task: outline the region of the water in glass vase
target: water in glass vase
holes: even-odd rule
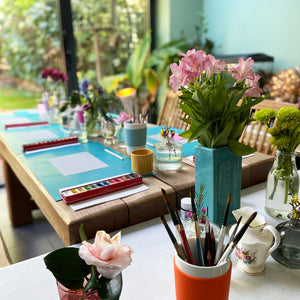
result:
[[[296,153],[283,153],[277,150],[275,158],[274,163],[268,175],[267,182],[266,196],[265,203],[265,211],[271,216],[280,219],[287,220],[287,215],[291,212],[291,207],[288,201],[293,198],[295,194],[298,194],[299,188],[299,177],[295,161]]]
[[[162,141],[155,144],[156,154],[155,153],[156,162],[156,168],[163,171],[168,171],[177,170],[181,168],[182,164],[182,144],[181,144],[177,142],[173,142],[170,144],[166,144],[166,142]]]

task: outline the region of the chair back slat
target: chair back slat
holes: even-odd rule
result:
[[[255,149],[259,152],[267,154],[275,155],[276,148],[270,143],[271,136],[268,132],[268,127],[252,120],[246,127],[242,135],[241,136],[239,141],[246,145],[248,145]],[[261,109],[267,108],[271,108],[277,110],[283,107],[294,107],[297,105],[291,103],[274,101],[274,100],[265,99],[260,103],[254,106],[253,107],[251,113],[251,117],[253,117],[255,112]],[[275,118],[274,125],[275,125],[277,121]]]

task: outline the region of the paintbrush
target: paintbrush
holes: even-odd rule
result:
[[[223,251],[223,247],[224,239],[226,231],[227,221],[228,220],[229,208],[231,200],[231,194],[229,194],[227,198],[227,202],[225,211],[222,224],[218,242],[218,244],[215,257],[214,264],[216,264],[220,258]]]
[[[161,214],[160,218],[165,227],[166,230],[173,244],[178,256],[182,259],[187,262],[188,261],[183,247],[182,244],[179,244],[176,239],[173,233],[168,225],[164,216],[162,215]]]
[[[215,241],[215,237],[214,233],[213,228],[211,228],[210,241],[210,249],[211,257],[212,265],[214,265],[216,252]]]
[[[236,223],[236,225],[232,233],[230,234],[229,241],[226,246],[224,250],[225,252],[230,242],[233,241],[233,240],[235,236],[240,223],[242,218],[242,216],[241,216]]]
[[[217,264],[218,265],[219,265],[228,260],[237,244],[240,240],[246,231],[252,221],[253,221],[257,214],[257,212],[255,212],[251,214],[251,215],[248,219],[244,225],[235,236],[233,240],[229,243],[228,248],[226,245],[226,251],[224,251],[222,255]]]
[[[175,213],[172,207],[167,198],[167,197],[166,193],[164,189],[161,189],[163,196],[164,201],[170,214],[175,227],[178,232],[180,237],[181,237],[181,241],[184,247],[188,261],[190,264],[194,264],[194,263],[191,252],[186,236],[183,225],[182,224],[180,219]]]
[[[194,199],[194,195],[192,190],[191,189],[190,194],[191,202],[193,218],[194,220],[195,230],[196,238],[197,248],[199,259],[199,265],[202,266],[203,266],[204,262],[203,257],[203,252],[201,246],[200,234],[198,226],[198,219],[197,217],[195,204]]]

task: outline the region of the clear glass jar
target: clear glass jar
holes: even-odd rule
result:
[[[286,220],[291,208],[289,202],[289,200],[293,198],[295,194],[298,194],[299,190],[299,175],[297,171],[296,163],[295,158],[297,153],[288,153],[282,152],[277,150],[275,156],[274,164],[269,172],[267,180],[266,196],[265,203],[265,209],[268,214],[273,217]]]
[[[278,262],[286,267],[296,269],[300,269],[300,219],[295,219],[289,218],[289,221],[284,222],[280,224],[276,227],[280,234],[281,240],[280,244],[276,250],[271,253],[271,256]]]
[[[193,237],[194,238],[196,236],[195,231],[195,225],[194,220],[192,217],[191,198],[189,197],[185,197],[181,199],[181,203],[180,216],[182,223],[184,227],[187,238]],[[210,225],[213,230],[216,239],[218,239],[220,234],[220,227],[215,224],[211,222],[210,221]],[[199,219],[198,224],[198,225],[200,236],[200,237],[204,239],[205,237],[205,224],[202,224]]]
[[[107,144],[112,144],[116,143],[115,135],[116,131],[116,129],[114,121],[109,119],[104,119],[102,124],[102,128],[101,133],[104,138],[104,143]]]
[[[155,148],[156,168],[163,171],[168,171],[177,170],[181,168],[182,164],[182,144],[178,142],[174,141],[169,142],[165,140],[158,142],[155,144]]]

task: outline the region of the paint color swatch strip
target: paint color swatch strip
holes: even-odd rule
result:
[[[22,145],[23,149],[23,152],[25,152],[42,149],[60,146],[76,143],[78,143],[78,137],[76,136],[72,136],[74,137],[67,137],[53,140],[43,141],[38,142],[34,143],[26,144]]]
[[[84,185],[72,188],[68,190],[61,191],[61,195],[66,204],[71,204],[107,194],[121,190],[134,186],[142,184],[142,176],[138,174],[134,173],[130,173],[115,177]]]
[[[47,121],[43,121],[39,122],[35,122],[23,123],[7,124],[5,125],[5,129],[20,127],[34,126],[38,126],[49,125],[49,122]]]

